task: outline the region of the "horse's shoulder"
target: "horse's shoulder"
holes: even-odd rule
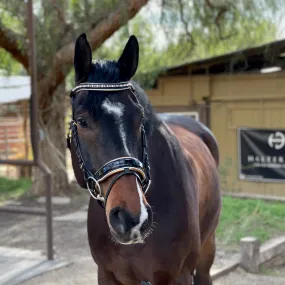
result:
[[[205,125],[198,121],[197,121],[189,116],[170,114],[159,114],[158,117],[165,123],[173,128],[180,129],[182,128],[188,132],[179,131],[179,135],[181,140],[181,137],[186,137],[194,139],[194,137],[190,135],[190,133],[194,134],[201,139],[210,151],[217,165],[219,164],[219,151],[217,142],[213,134]]]

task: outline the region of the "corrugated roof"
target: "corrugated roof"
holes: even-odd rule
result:
[[[28,76],[0,76],[0,104],[10,103],[19,101],[20,100],[25,100],[29,99],[31,94],[31,90],[30,77]]]
[[[285,52],[285,40],[283,39],[258,46],[240,50],[214,57],[208,58],[203,59],[190,62],[180,65],[171,67],[165,70],[165,72],[161,75],[174,75],[197,74],[195,73],[202,74],[207,72],[210,73],[226,73],[232,71],[233,65],[240,67],[243,62],[246,62],[246,67],[242,66],[243,71],[247,72],[251,70],[262,68],[266,66],[270,66],[272,64],[276,64],[285,69],[285,62],[284,57],[281,59],[280,54]]]

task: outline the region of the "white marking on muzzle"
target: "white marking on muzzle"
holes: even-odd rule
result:
[[[141,210],[140,215],[139,223],[134,227],[132,228],[130,237],[138,242],[143,242],[143,240],[141,234],[140,229],[143,224],[148,218],[148,213],[146,207],[143,202],[143,194],[140,186],[138,182],[138,179],[136,179],[137,190],[139,195],[140,205]]]
[[[126,138],[126,134],[124,131],[123,125],[122,118],[124,111],[125,108],[123,104],[119,102],[118,103],[114,103],[112,102],[107,98],[106,98],[103,103],[102,106],[103,110],[108,114],[110,114],[114,116],[114,119],[117,125],[118,125],[119,133],[120,136],[123,144],[124,150],[125,150],[127,155],[131,156],[127,147]]]

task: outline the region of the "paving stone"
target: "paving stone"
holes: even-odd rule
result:
[[[0,285],[15,285],[19,284],[24,281],[49,271],[49,270],[53,270],[69,264],[69,262],[59,261],[49,261],[41,255],[39,251],[34,251],[18,248],[0,247]]]

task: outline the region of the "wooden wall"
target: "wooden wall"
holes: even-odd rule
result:
[[[221,155],[221,163],[220,170],[223,173],[221,179],[223,187],[228,191],[238,191],[246,193],[253,193],[267,195],[274,195],[285,196],[285,184],[281,183],[247,182],[239,180],[237,168],[237,129],[240,127],[273,128],[285,128],[285,72],[279,72],[271,74],[250,74],[219,76],[195,76],[163,77],[158,80],[158,88],[153,90],[146,90],[151,102],[156,110],[169,112],[173,111],[198,110],[205,109],[205,104],[202,97],[209,97],[211,102],[210,109],[210,126],[218,141]]]

